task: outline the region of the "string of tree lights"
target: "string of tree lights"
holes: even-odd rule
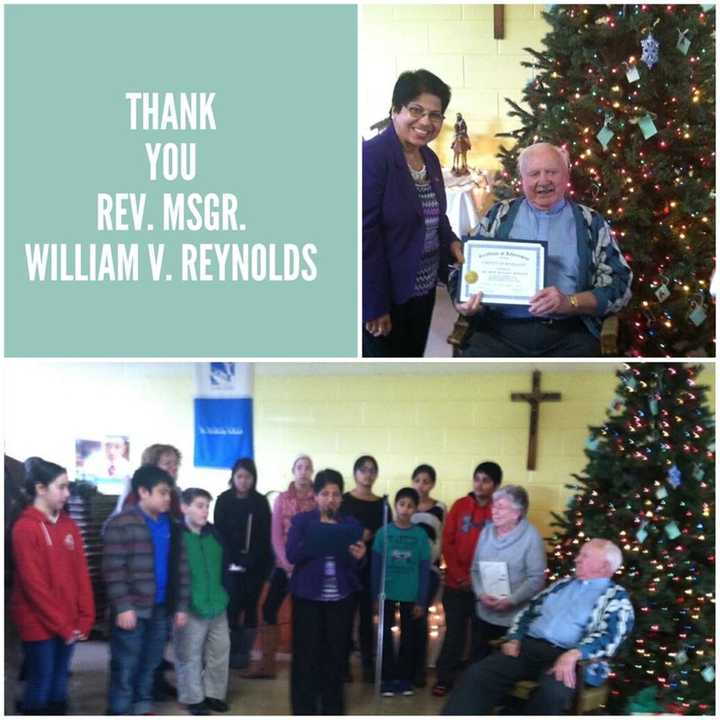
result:
[[[582,475],[574,475],[576,484],[566,486],[574,492],[563,515],[553,513],[555,531],[550,558],[550,581],[571,572],[578,547],[589,538],[604,537],[619,543],[625,559],[615,578],[629,593],[635,609],[635,627],[613,661],[610,679],[609,711],[623,714],[638,711],[713,715],[715,706],[715,603],[714,418],[706,403],[706,387],[696,384],[698,368],[682,364],[630,364],[618,373],[619,383],[604,426],[592,428],[585,448],[589,461]]]
[[[527,109],[508,99],[510,116],[519,118],[521,128],[498,135],[518,140],[510,149],[502,145],[499,154],[503,167],[495,190],[499,198],[515,196],[521,191],[516,171],[518,150],[543,140],[567,148],[572,160],[570,197],[599,211],[611,225],[634,274],[632,301],[621,314],[620,351],[630,356],[661,357],[714,355],[714,301],[708,292],[715,261],[715,51],[714,44],[715,12],[713,5],[555,5],[543,15],[553,28],[543,40],[545,51],[525,49],[535,60],[522,63],[535,74],[522,95]]]

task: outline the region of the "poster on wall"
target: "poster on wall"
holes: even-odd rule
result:
[[[129,459],[129,435],[106,435],[105,436],[77,438],[75,442],[76,472],[76,480],[89,482],[95,485],[100,493],[112,495],[117,495],[122,493],[128,478],[132,475]]]
[[[253,369],[250,363],[212,362],[195,364],[196,395],[194,402],[195,439],[194,450],[194,466],[229,469],[239,457],[253,457],[253,414],[252,397]]]

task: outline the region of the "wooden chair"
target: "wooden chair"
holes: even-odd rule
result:
[[[588,685],[585,681],[585,668],[593,661],[578,660],[576,667],[576,692],[571,706],[568,712],[569,715],[580,715],[593,713],[606,707],[609,690],[607,683],[597,686]],[[538,685],[536,681],[523,680],[516,683],[513,689],[508,696],[519,703],[527,700]],[[502,637],[489,643],[493,647],[499,651],[503,641]]]
[[[607,683],[597,687],[586,684],[584,680],[584,670],[589,661],[578,661],[576,672],[576,693],[568,715],[582,715],[596,712],[606,707],[609,690]],[[537,686],[535,681],[519,681],[515,686],[510,696],[519,701],[526,701]]]

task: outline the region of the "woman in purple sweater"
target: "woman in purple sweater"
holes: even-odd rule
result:
[[[343,669],[347,654],[346,641],[352,606],[352,595],[359,587],[357,570],[367,551],[362,540],[362,528],[355,518],[338,514],[343,492],[343,477],[338,471],[327,469],[317,473],[313,482],[318,509],[294,515],[288,535],[286,553],[288,561],[295,566],[290,582],[290,591],[293,597],[292,636],[291,701],[294,715],[344,714]]]
[[[426,69],[402,73],[396,82],[392,95],[391,123],[382,133],[363,144],[362,212],[363,220],[363,355],[367,357],[423,357],[435,299],[437,279],[447,280],[447,266],[453,261],[462,262],[461,243],[452,231],[446,213],[447,204],[441,167],[438,158],[427,145],[439,136],[451,94],[450,87]]]

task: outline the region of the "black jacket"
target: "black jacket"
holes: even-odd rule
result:
[[[227,561],[243,567],[252,575],[264,578],[268,576],[274,562],[271,544],[271,511],[267,499],[255,490],[251,490],[247,498],[238,498],[233,487],[221,494],[217,499],[214,512],[214,523],[222,541]]]

